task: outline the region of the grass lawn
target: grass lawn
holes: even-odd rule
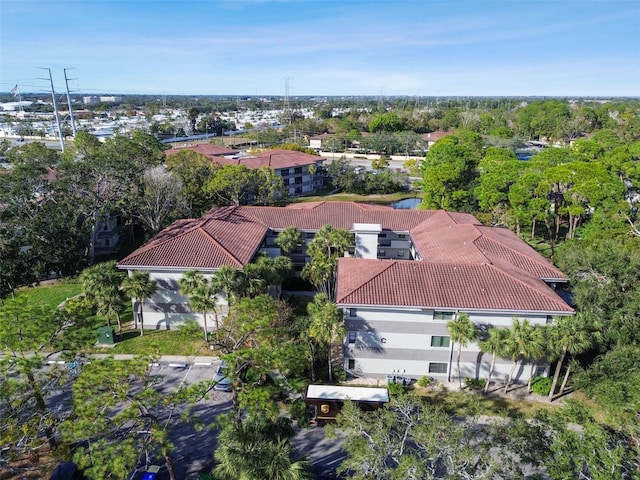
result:
[[[73,280],[69,280],[40,285],[36,287],[26,287],[19,289],[16,293],[16,297],[26,298],[29,304],[41,304],[55,308],[67,299],[75,296],[83,292],[82,285]]]
[[[193,336],[184,334],[178,330],[145,330],[144,334],[141,338],[139,330],[124,330],[122,337],[113,348],[96,348],[93,352],[120,354],[150,355],[154,356],[167,355],[196,356],[211,356],[217,353],[210,350],[201,337],[197,338]]]
[[[367,203],[388,204],[408,198],[421,197],[421,192],[408,192],[397,192],[392,194],[378,195],[363,195],[344,193],[339,193],[331,195],[321,196],[312,196],[296,198],[295,202],[338,201],[347,201]]]

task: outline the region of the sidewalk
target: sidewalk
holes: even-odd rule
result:
[[[220,362],[220,358],[216,356],[190,356],[168,355],[163,355],[159,357],[152,363],[153,365],[164,364],[171,366],[187,366],[191,365],[196,366],[212,366]],[[112,357],[117,360],[129,360],[134,359],[137,355],[125,354],[115,354],[101,353],[99,354],[91,354],[87,355],[87,358],[91,358],[100,359]],[[60,359],[60,354],[54,354],[49,357],[45,358],[45,363],[54,364],[62,364],[69,363]]]

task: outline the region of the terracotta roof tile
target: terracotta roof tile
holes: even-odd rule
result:
[[[516,279],[490,264],[468,264],[413,262],[398,260],[369,260],[350,258],[339,258],[337,303],[341,305],[367,305],[398,306],[435,309],[530,311],[541,311],[571,313],[572,309],[542,281],[529,278],[527,282]]]
[[[118,264],[122,268],[149,268],[168,267],[188,269],[196,268],[213,269],[226,265],[241,267],[253,258],[267,230],[265,226],[254,222],[229,222],[211,219],[183,220],[176,222],[153,238],[145,245],[129,255]]]
[[[442,211],[396,210],[389,207],[348,202],[313,202],[295,204],[284,207],[266,207],[248,206],[215,208],[200,219],[178,221],[119,263],[121,268],[218,268],[223,265],[241,266],[251,261],[269,229],[276,231],[292,226],[304,231],[315,231],[328,224],[338,228],[351,229],[354,223],[380,224],[383,229],[409,233],[423,261],[341,259],[338,282],[340,302],[352,304],[383,304],[427,307],[519,310],[572,311],[541,279],[566,280],[564,274],[508,229],[482,226],[472,215]]]

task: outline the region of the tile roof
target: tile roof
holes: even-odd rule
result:
[[[165,155],[169,156],[185,150],[191,150],[203,155],[210,157],[216,157],[227,155],[232,155],[237,154],[241,151],[213,144],[198,144],[193,146],[174,148],[165,151]],[[217,158],[213,159],[217,161]]]
[[[286,207],[239,206],[215,208],[199,219],[183,220],[174,223],[119,263],[120,268],[195,268],[214,269],[224,265],[241,266],[251,261],[261,245],[268,230],[279,231],[293,225],[301,231],[316,231],[328,224],[338,228],[351,229],[355,223],[378,224],[385,230],[408,233],[422,261],[341,259],[338,281],[340,303],[405,305],[459,308],[572,311],[541,279],[565,281],[567,276],[508,229],[483,226],[472,215],[445,211],[395,210],[391,207],[350,202],[311,202],[292,204]]]
[[[253,258],[267,230],[266,226],[253,222],[236,222],[205,218],[198,220],[179,220],[155,236],[146,244],[129,255],[117,264],[122,268],[160,268],[164,267],[186,269],[214,269],[226,265],[241,267]]]
[[[569,313],[574,311],[555,292],[542,281],[525,274],[516,277],[489,263],[470,264],[421,262],[347,258],[340,258],[338,266],[337,302],[341,305],[367,305],[396,306],[435,309],[534,311]]]
[[[244,165],[249,168],[256,169],[263,167],[269,167],[275,170],[315,164],[320,161],[325,160],[321,157],[297,151],[278,149],[264,151],[252,156],[232,158],[222,157],[214,159],[217,162],[224,165]]]

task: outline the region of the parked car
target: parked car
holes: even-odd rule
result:
[[[228,366],[226,361],[222,361],[219,366],[214,376],[213,380],[216,382],[214,386],[214,390],[218,391],[222,391],[229,392],[233,390],[232,380],[226,376]]]

